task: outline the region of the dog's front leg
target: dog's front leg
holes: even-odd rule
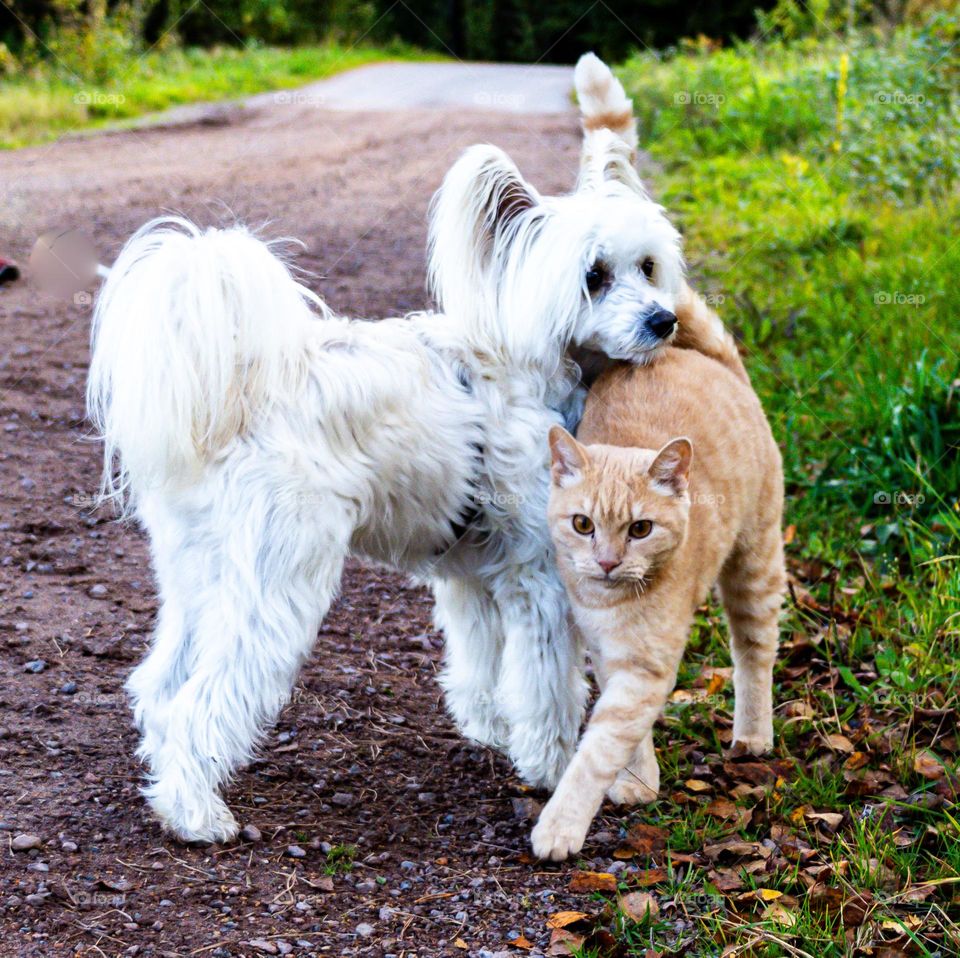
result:
[[[523,779],[531,785],[552,789],[560,779],[576,747],[586,699],[581,645],[568,626],[568,605],[564,588],[545,556],[542,564],[531,563],[516,571],[509,585],[498,594],[505,639],[497,693],[498,703],[510,726],[509,755]]]

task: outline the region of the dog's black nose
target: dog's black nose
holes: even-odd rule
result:
[[[661,307],[658,307],[646,317],[645,322],[648,329],[657,337],[661,339],[665,339],[673,332],[677,322],[676,316],[671,312]]]

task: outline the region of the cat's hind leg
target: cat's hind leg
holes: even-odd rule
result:
[[[773,747],[772,695],[772,674],[777,652],[780,615],[785,585],[785,572],[780,528],[776,526],[769,529],[757,542],[741,547],[728,559],[719,578],[720,591],[731,631],[735,697],[734,742],[753,754],[762,754]]]
[[[659,792],[660,772],[655,750],[652,733],[641,742],[627,766],[619,772],[616,779],[607,792],[607,796],[615,805],[630,806],[650,803],[656,800]]]

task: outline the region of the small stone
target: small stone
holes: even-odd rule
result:
[[[66,695],[74,695],[78,690],[77,682],[70,681],[61,686],[60,693]]]
[[[23,672],[38,674],[43,672],[47,666],[47,661],[40,659],[27,662],[23,667]]]
[[[407,872],[416,870],[417,866],[413,861],[405,860],[400,863],[400,867],[402,871],[407,871]]]
[[[376,888],[376,882],[371,880],[359,881],[355,886],[355,890],[364,894],[373,892]]]
[[[102,584],[94,584],[88,591],[89,596],[95,598],[105,598],[108,593],[107,587]]]
[[[46,863],[42,862],[32,862],[27,866],[29,871],[40,872],[49,872],[49,867]]]
[[[331,800],[333,804],[343,807],[347,807],[353,804],[354,800],[353,794],[345,792],[339,792],[334,794]]]
[[[71,853],[78,851],[78,844],[72,841],[68,840],[61,843],[61,848],[64,852]]]
[[[285,854],[289,857],[298,859],[306,857],[306,851],[301,847],[297,845],[292,845],[287,847]]]
[[[21,833],[13,838],[11,845],[13,852],[19,852],[28,851],[34,849],[38,849],[42,846],[42,841],[40,837],[36,835],[27,833]]]
[[[362,937],[370,937],[375,932],[374,926],[368,923],[361,923],[356,926],[356,933]]]
[[[243,943],[261,953],[272,955],[278,954],[278,950],[276,946],[273,942],[263,939],[254,939]]]
[[[46,901],[48,896],[45,894],[31,894],[26,896],[24,900],[28,904],[36,906],[43,905]]]
[[[279,955],[289,955],[293,950],[293,946],[287,941],[280,939],[275,942]]]
[[[262,833],[255,825],[247,825],[242,828],[239,834],[242,840],[252,842],[259,842],[262,838]]]

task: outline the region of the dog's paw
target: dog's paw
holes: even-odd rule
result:
[[[616,805],[631,806],[651,803],[657,799],[658,790],[639,780],[636,776],[625,770],[621,772],[614,783],[607,792],[608,799]]]
[[[772,751],[774,744],[772,733],[771,735],[747,736],[742,736],[736,737],[733,743],[730,754],[735,757],[739,755],[747,755],[760,756]]]
[[[210,793],[205,800],[200,800],[194,793],[187,802],[182,792],[178,794],[165,791],[162,784],[158,782],[146,789],[144,793],[151,807],[165,830],[184,842],[225,843],[232,841],[239,834],[240,826],[225,802],[214,793]]]
[[[589,820],[584,824],[580,817],[560,810],[551,809],[551,803],[547,804],[531,834],[532,849],[536,857],[543,860],[562,861],[581,850],[585,841],[589,826]]]

